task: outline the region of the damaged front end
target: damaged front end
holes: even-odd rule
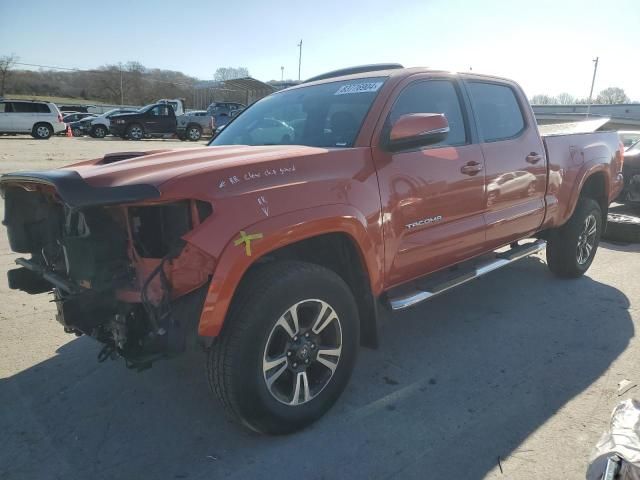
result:
[[[155,359],[184,351],[197,337],[197,326],[214,265],[212,257],[184,239],[185,235],[197,228],[212,212],[211,204],[201,200],[188,199],[163,202],[157,189],[146,184],[121,187],[91,187],[74,171],[5,175],[0,180],[0,186],[5,202],[5,219],[11,250],[31,256],[15,260],[19,267],[8,272],[9,287],[32,294],[52,292],[57,308],[57,319],[69,333],[89,335],[105,345],[97,358],[101,360],[119,355],[125,358],[128,366],[140,369],[147,367]]]

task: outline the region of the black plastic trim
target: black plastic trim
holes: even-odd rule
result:
[[[161,193],[155,186],[146,184],[139,184],[109,187],[92,187],[74,170],[53,170],[40,172],[23,172],[11,173],[0,176],[0,188],[4,188],[11,184],[25,182],[48,184],[55,188],[63,202],[73,208],[81,208],[139,202],[140,201],[159,198]]]

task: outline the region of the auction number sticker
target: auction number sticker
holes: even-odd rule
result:
[[[344,85],[339,88],[333,95],[341,95],[361,93],[375,92],[382,86],[383,82],[364,82],[366,83],[350,84]]]

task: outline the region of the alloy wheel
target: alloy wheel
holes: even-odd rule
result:
[[[578,239],[577,250],[577,258],[578,264],[583,265],[587,263],[595,246],[597,230],[597,220],[594,214],[590,214],[585,218],[583,229]]]
[[[262,364],[264,381],[270,394],[281,403],[293,406],[302,405],[312,400],[329,384],[338,365],[342,351],[342,327],[337,313],[327,302],[316,299],[307,299],[293,305],[284,312],[275,323],[268,337],[264,351]]]

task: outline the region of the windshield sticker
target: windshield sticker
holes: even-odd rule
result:
[[[333,95],[343,95],[361,93],[376,92],[382,86],[383,82],[365,82],[367,83],[350,84],[344,85],[339,88]]]

